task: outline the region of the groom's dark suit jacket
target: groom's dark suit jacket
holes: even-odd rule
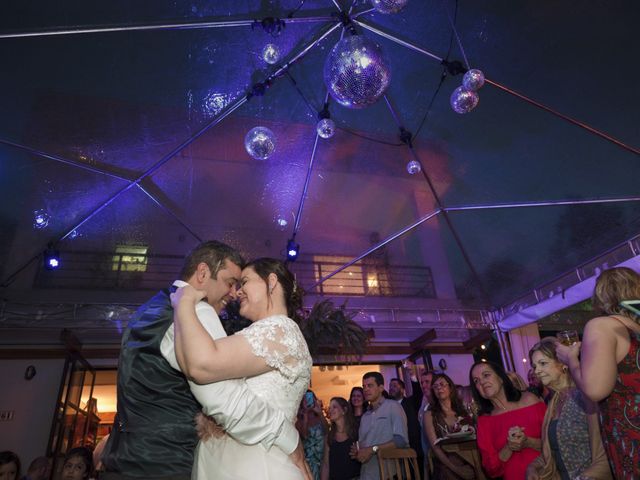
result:
[[[173,321],[173,310],[170,303],[169,290],[163,290],[154,296],[135,313],[123,335],[118,371],[117,394],[117,416],[105,452],[103,460],[107,471],[120,473],[128,476],[146,478],[190,475],[194,458],[194,451],[198,440],[194,425],[194,416],[202,408],[191,393],[185,376],[171,367],[161,354],[160,345],[165,333]]]

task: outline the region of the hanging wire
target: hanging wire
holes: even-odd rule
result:
[[[357,137],[373,142],[385,145],[400,147],[404,145],[402,142],[391,142],[361,134],[346,127],[336,124],[336,128],[344,132]],[[320,110],[321,109],[315,109],[311,103],[299,87],[295,79],[287,69],[286,74],[295,90],[301,97],[315,118]]]
[[[447,9],[445,4],[445,8],[447,16],[451,25],[453,34],[454,34],[460,50],[466,65],[467,69],[471,68],[467,58],[466,53],[463,46],[456,27],[455,22],[450,13],[448,7]],[[455,9],[455,14],[457,18],[457,6],[458,4],[456,0]]]
[[[290,19],[301,9],[305,2],[305,0],[301,0],[298,6],[288,14],[286,18]]]
[[[290,81],[293,87],[300,96],[314,117],[314,119],[317,115],[319,110],[314,107],[299,87],[297,82],[291,74],[288,68],[285,73],[286,76]]]
[[[412,138],[412,142],[415,140],[426,123],[436,99],[444,82],[448,75],[448,71],[445,65],[442,71],[440,80],[433,94],[426,111],[417,128]],[[448,62],[452,51],[455,28],[453,28],[450,37],[449,46],[446,54],[444,60]],[[458,7],[458,0],[455,0],[453,22],[454,26],[457,21]],[[448,9],[447,14],[449,15]]]

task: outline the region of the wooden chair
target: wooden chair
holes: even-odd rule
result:
[[[414,449],[408,448],[392,448],[388,449],[382,449],[377,452],[381,480],[420,480],[419,467],[417,461],[417,455]]]

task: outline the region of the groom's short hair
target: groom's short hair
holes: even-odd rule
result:
[[[212,240],[200,244],[193,249],[186,257],[180,275],[180,279],[187,282],[196,271],[197,267],[200,263],[206,263],[211,272],[212,278],[216,278],[218,273],[224,266],[227,260],[243,268],[245,260],[237,250],[230,246],[218,241]]]

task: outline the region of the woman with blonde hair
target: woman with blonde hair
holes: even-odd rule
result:
[[[568,366],[577,386],[592,401],[600,402],[600,425],[603,435],[603,441],[615,478],[621,480],[640,479],[640,318],[620,303],[626,300],[640,300],[640,275],[630,268],[620,267],[604,271],[597,279],[592,300],[594,309],[604,314],[591,320],[585,326],[582,341],[569,346],[559,345],[556,350],[559,360]]]
[[[542,425],[542,454],[530,464],[527,470],[527,480],[560,480],[587,479],[602,480],[611,479],[611,474],[600,436],[596,404],[588,399],[575,385],[568,371],[568,367],[557,360],[556,349],[558,342],[555,338],[546,337],[532,347],[529,353],[530,361],[536,375],[544,386],[550,389],[552,393]]]

